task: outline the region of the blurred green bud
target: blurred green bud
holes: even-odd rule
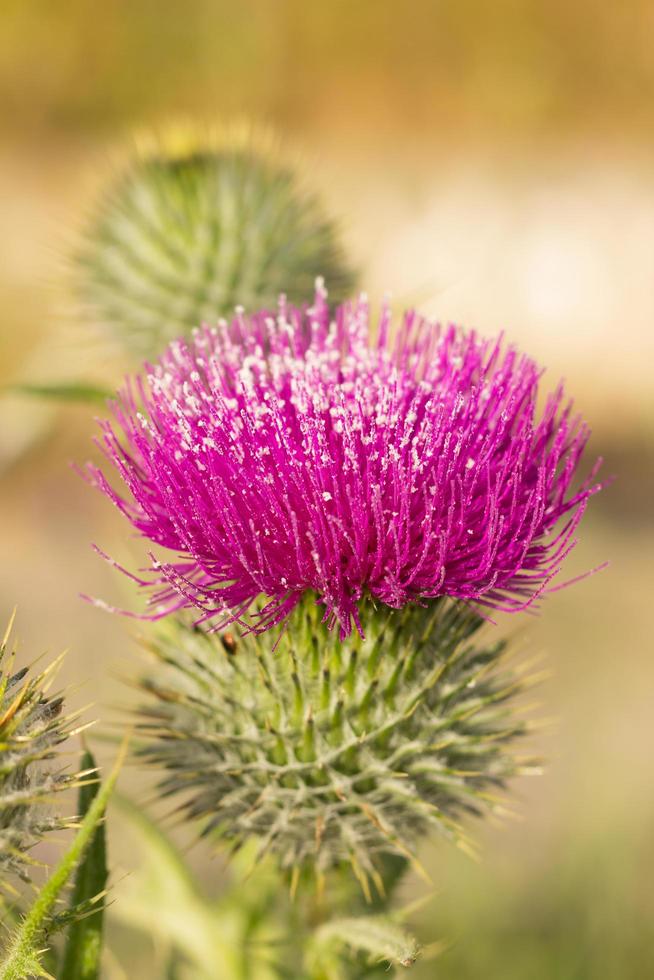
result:
[[[432,828],[466,848],[468,842],[458,818],[494,809],[501,802],[493,793],[523,769],[510,750],[511,742],[525,732],[525,723],[514,719],[506,702],[521,685],[502,663],[505,645],[476,642],[482,619],[464,604],[438,599],[427,608],[415,605],[381,612],[370,601],[361,605],[364,639],[356,633],[343,640],[320,623],[322,610],[308,594],[294,611],[282,636],[274,630],[260,634],[208,633],[170,617],[151,646],[161,668],[142,684],[152,698],[141,710],[142,757],[166,771],[159,789],[164,796],[183,795],[182,809],[189,819],[201,821],[204,834],[224,838],[238,848],[252,838],[259,842],[259,853],[272,852],[295,878],[309,870],[320,878],[333,867],[350,866],[368,896],[372,883],[382,892],[389,859],[414,860],[414,844]]]
[[[215,133],[177,127],[157,138],[143,141],[136,155],[103,193],[75,255],[77,286],[86,314],[107,330],[121,345],[140,356],[152,356],[167,343],[202,324],[233,315],[235,306],[275,309],[280,292],[296,303],[311,300],[316,276],[324,276],[336,303],[351,291],[355,276],[344,256],[335,224],[327,217],[317,197],[309,191],[282,160],[271,138],[236,129]]]

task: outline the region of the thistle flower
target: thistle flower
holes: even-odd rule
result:
[[[361,626],[362,604],[372,602],[396,608],[445,596],[511,612],[531,606],[552,582],[569,550],[589,496],[597,490],[592,474],[576,488],[576,471],[589,434],[558,387],[537,413],[540,370],[530,358],[452,326],[442,327],[410,311],[393,331],[390,308],[384,306],[375,329],[365,297],[330,311],[321,282],[311,308],[295,308],[281,298],[277,317],[265,311],[196,330],[189,341],[176,341],[123,390],[113,409],[114,423],[102,422],[102,448],[126,485],[127,497],[112,487],[100,469],[89,465],[88,476],[118,506],[141,536],[181,556],[175,561],[152,556],[150,576],[136,581],[152,590],[149,615],[154,619],[182,607],[197,607],[201,620],[222,624],[244,618],[258,595],[270,599],[249,617],[250,628],[261,631],[283,620],[309,590],[316,593],[330,627],[338,622],[342,639]]]
[[[0,879],[10,872],[25,880],[29,880],[27,868],[32,863],[28,851],[47,833],[65,826],[65,820],[50,809],[53,796],[73,785],[78,777],[54,763],[58,749],[72,734],[72,718],[62,715],[63,698],[49,696],[48,689],[57,666],[56,661],[36,676],[29,678],[29,668],[13,669],[14,653],[8,653],[11,623],[0,645]]]
[[[86,311],[124,345],[142,356],[151,356],[168,342],[202,323],[232,312],[237,301],[255,308],[273,305],[283,287],[291,289],[291,298],[300,302],[310,299],[316,274],[323,272],[343,296],[351,289],[354,276],[344,257],[336,225],[327,217],[317,196],[303,188],[295,174],[281,159],[270,137],[234,129],[205,134],[188,127],[174,127],[155,139],[142,140],[139,154],[106,190],[86,228],[75,258],[77,287]]]
[[[353,870],[367,896],[375,884],[381,894],[388,885],[388,856],[415,863],[415,843],[432,829],[466,849],[471,846],[459,818],[499,809],[498,791],[510,776],[530,770],[512,754],[511,745],[528,727],[512,717],[506,702],[523,683],[503,662],[505,643],[479,644],[477,634],[484,621],[463,604],[440,599],[427,608],[413,604],[399,611],[362,606],[363,639],[356,631],[343,641],[320,626],[320,613],[312,596],[306,595],[291,615],[289,627],[278,640],[272,630],[257,637],[250,632],[209,633],[172,616],[158,632],[150,647],[160,665],[142,685],[151,697],[140,710],[141,756],[165,773],[159,787],[163,796],[182,796],[180,808],[189,819],[200,822],[204,834],[239,847],[251,840],[258,842],[258,857],[269,851],[294,878],[308,870],[321,877],[342,864]]]

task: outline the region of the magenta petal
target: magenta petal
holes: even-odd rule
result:
[[[388,307],[373,326],[365,297],[331,311],[320,283],[312,307],[298,310],[281,300],[277,316],[265,311],[195,331],[192,341],[176,341],[125,390],[113,407],[114,425],[103,422],[101,444],[128,492],[117,494],[99,470],[88,467],[89,479],[110,498],[139,533],[176,556],[168,562],[152,561],[149,582],[156,616],[179,607],[197,607],[203,620],[240,621],[258,595],[269,596],[269,603],[248,622],[251,630],[267,629],[285,619],[304,591],[313,590],[325,608],[325,621],[346,636],[358,622],[358,602],[366,596],[395,608],[443,594],[511,612],[526,608],[549,588],[571,546],[587,500],[599,487],[575,478],[589,429],[573,415],[560,386],[537,413],[540,370],[528,357],[453,326],[442,327],[410,311],[394,330]]]

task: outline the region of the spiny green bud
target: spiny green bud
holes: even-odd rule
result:
[[[513,719],[505,703],[520,687],[518,680],[502,663],[505,643],[480,644],[475,637],[484,620],[463,604],[440,598],[427,607],[409,605],[400,610],[378,611],[370,601],[361,604],[364,639],[356,633],[344,640],[320,623],[321,609],[309,594],[294,611],[283,634],[240,635],[204,632],[171,617],[152,646],[154,654],[166,667],[142,684],[154,698],[142,710],[143,757],[167,771],[160,785],[162,795],[184,794],[183,808],[188,817],[201,820],[205,835],[218,835],[238,847],[250,838],[258,838],[261,855],[270,850],[295,877],[306,868],[320,876],[331,868],[347,863],[368,893],[370,880],[382,888],[380,871],[390,855],[413,860],[413,845],[431,827],[465,847],[468,840],[458,818],[495,808],[500,803],[494,792],[521,768],[508,746],[526,727]]]
[[[170,341],[202,325],[232,314],[237,303],[249,309],[265,307],[275,310],[279,294],[285,292],[291,302],[310,301],[317,275],[325,276],[336,301],[349,292],[355,278],[344,257],[335,225],[325,214],[317,196],[305,190],[290,168],[282,162],[270,138],[236,130],[206,135],[188,128],[174,128],[156,140],[146,140],[137,156],[106,191],[88,227],[76,257],[78,290],[88,313],[125,346],[143,357],[154,354]]]
[[[78,777],[64,771],[60,762],[55,762],[59,746],[72,735],[72,718],[62,715],[63,697],[51,696],[49,692],[59,661],[53,663],[37,675],[30,677],[29,668],[14,669],[14,651],[10,652],[11,622],[0,645],[0,880],[6,885],[5,876],[10,872],[25,880],[29,880],[27,868],[34,863],[27,852],[48,832],[63,827],[66,821],[51,810],[50,803],[56,794],[72,785]]]

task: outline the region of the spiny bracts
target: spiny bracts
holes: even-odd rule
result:
[[[88,467],[89,478],[108,495],[142,536],[181,557],[151,556],[151,579],[135,579],[150,590],[152,619],[184,607],[197,607],[203,620],[225,623],[245,616],[258,595],[271,599],[249,621],[259,631],[282,621],[308,590],[318,593],[330,627],[338,623],[343,638],[359,623],[360,605],[366,596],[394,608],[444,595],[508,611],[523,610],[544,593],[575,541],[575,531],[594,486],[595,467],[583,482],[577,474],[589,429],[572,411],[559,386],[538,411],[540,370],[532,360],[501,344],[451,326],[445,328],[410,311],[394,327],[388,305],[374,324],[365,296],[331,310],[320,282],[311,308],[290,307],[282,298],[276,317],[266,311],[196,331],[190,342],[176,341],[123,390],[113,407],[114,422],[103,422],[101,447],[129,491],[124,498],[97,467]]]
[[[506,703],[522,687],[517,675],[503,663],[504,643],[479,644],[476,636],[483,620],[463,604],[439,599],[428,608],[412,605],[398,611],[376,609],[369,600],[361,607],[365,639],[355,632],[343,642],[321,624],[315,597],[306,596],[294,611],[283,634],[208,633],[172,616],[150,646],[160,664],[142,686],[150,696],[140,711],[140,756],[166,772],[159,786],[162,796],[180,796],[184,816],[200,822],[204,834],[225,839],[237,847],[255,837],[261,853],[274,852],[283,868],[296,875],[306,868],[322,876],[333,866],[350,865],[367,893],[372,882],[383,888],[380,867],[387,854],[412,860],[414,844],[431,828],[464,845],[468,840],[458,818],[494,809],[499,803],[497,792],[509,777],[528,768],[515,758],[510,744],[526,731],[526,723],[514,720]]]
[[[57,660],[37,675],[30,677],[28,667],[14,671],[14,653],[10,651],[10,625],[0,645],[0,882],[0,891],[9,884],[5,875],[12,873],[25,880],[29,880],[28,867],[35,862],[29,856],[30,849],[49,832],[63,827],[67,822],[51,808],[53,799],[60,792],[73,786],[78,780],[78,776],[67,771],[63,762],[57,760],[58,749],[73,733],[73,717],[62,715],[63,697],[48,694],[58,664]]]
[[[175,129],[149,145],[107,189],[87,227],[75,259],[77,287],[86,312],[124,346],[142,356],[154,356],[170,341],[205,323],[214,324],[219,316],[231,315],[237,302],[256,308],[274,305],[281,290],[287,290],[291,301],[309,300],[316,274],[327,274],[337,294],[346,296],[355,278],[344,257],[336,225],[327,217],[317,196],[303,189],[294,174],[263,137],[228,132],[217,137],[190,132],[180,140]]]

